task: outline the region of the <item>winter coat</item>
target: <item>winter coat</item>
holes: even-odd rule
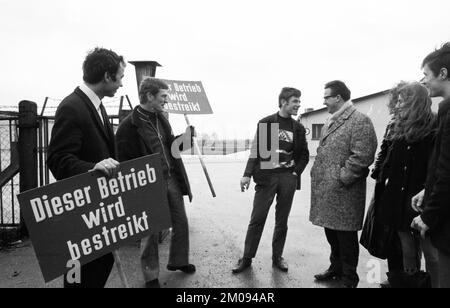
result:
[[[357,231],[362,229],[366,197],[366,178],[369,172],[369,166],[373,163],[377,145],[377,137],[372,122],[370,118],[356,110],[354,106],[349,106],[326,130],[321,138],[315,161],[311,171],[311,200],[310,221],[315,225],[338,231]]]
[[[377,204],[377,216],[379,222],[396,230],[409,231],[412,220],[419,214],[412,209],[411,204],[412,197],[424,189],[427,175],[427,167],[433,147],[434,139],[434,134],[431,134],[421,140],[413,143],[408,143],[405,139],[394,140],[391,146],[390,153],[383,167],[382,177],[382,181],[385,185],[381,196],[375,196]]]

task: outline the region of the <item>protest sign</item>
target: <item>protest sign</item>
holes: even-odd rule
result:
[[[108,178],[98,171],[94,171],[59,181],[49,185],[24,192],[18,195],[22,215],[28,228],[33,246],[45,281],[51,281],[68,271],[67,265],[72,260],[77,260],[83,265],[118,248],[127,243],[136,241],[148,235],[170,227],[170,215],[167,200],[167,190],[163,176],[159,153],[121,163],[115,175]]]
[[[204,89],[202,83],[199,81],[185,81],[169,80],[161,79],[169,86],[168,93],[168,101],[164,108],[166,112],[180,114],[211,114],[213,113]]]

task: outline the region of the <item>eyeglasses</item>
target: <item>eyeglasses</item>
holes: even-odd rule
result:
[[[330,95],[328,96],[324,96],[324,100],[326,100],[331,97],[337,97],[337,95]]]

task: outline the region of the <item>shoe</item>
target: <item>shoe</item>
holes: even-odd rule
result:
[[[288,266],[285,260],[281,257],[276,257],[278,258],[273,258],[273,264],[272,262],[273,267],[275,267],[279,269],[279,270],[283,272],[287,272],[288,270]]]
[[[190,274],[194,273],[196,271],[196,267],[192,264],[187,264],[189,265],[179,266],[175,266],[167,265],[167,269],[170,271],[175,271],[179,270],[185,273]]]
[[[238,266],[231,270],[233,274],[237,274],[242,272],[251,266],[252,262],[252,259],[243,257],[245,258],[239,259],[239,260],[237,265]]]
[[[145,288],[161,288],[160,284],[158,279],[154,279],[154,280],[149,281],[145,283]]]
[[[317,274],[314,276],[317,281],[323,281],[336,280],[340,280],[342,276],[342,274],[338,272],[329,269],[322,273],[318,274]]]

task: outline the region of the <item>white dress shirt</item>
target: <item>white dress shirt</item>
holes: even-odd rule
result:
[[[86,84],[83,84],[79,86],[79,87],[82,92],[86,94],[94,106],[103,124],[103,117],[100,108],[100,104],[102,103],[100,99],[94,91],[89,88]]]

